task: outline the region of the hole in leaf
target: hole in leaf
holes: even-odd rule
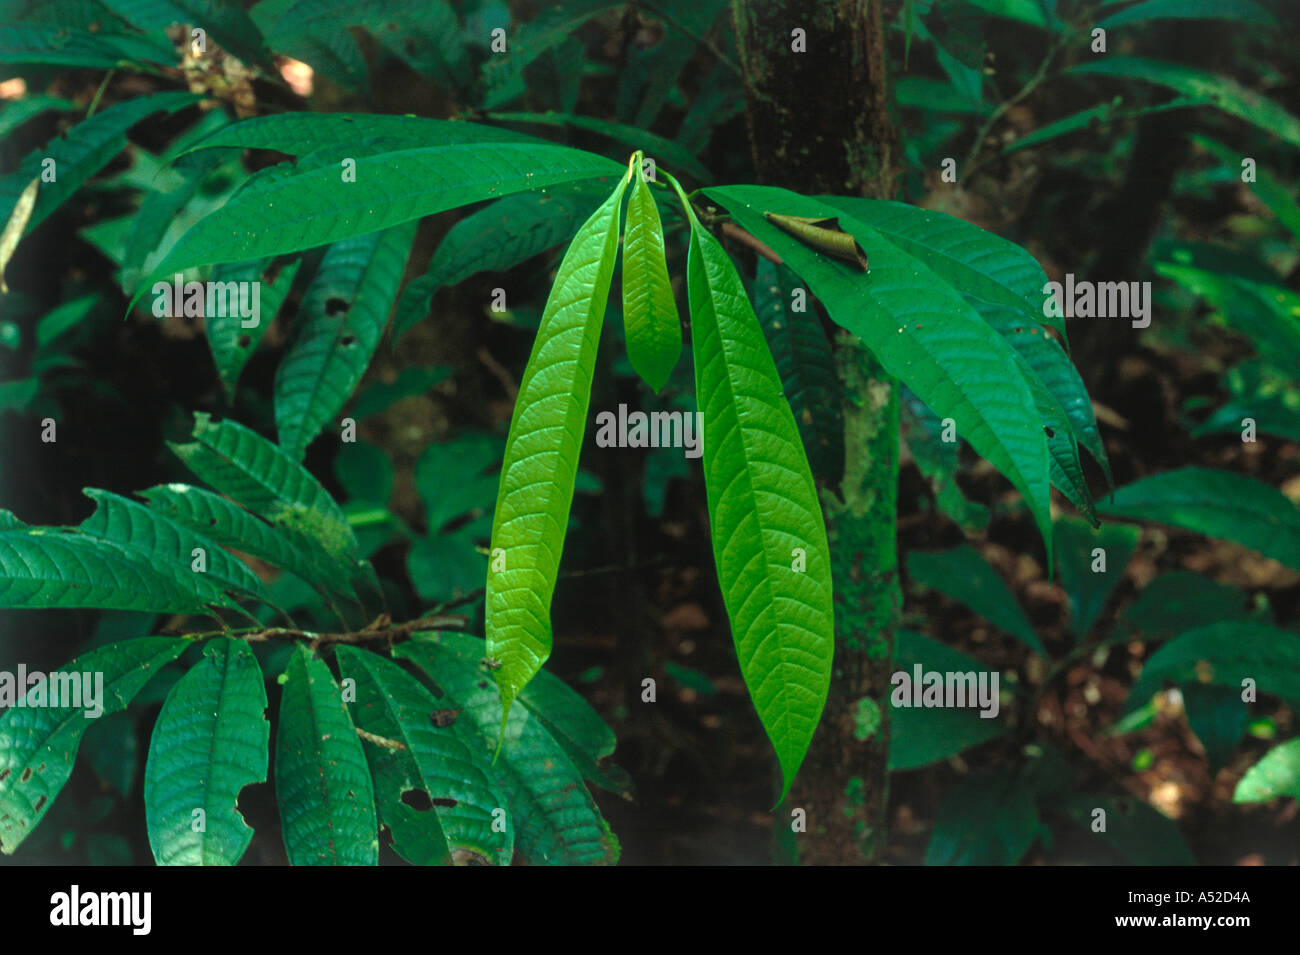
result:
[[[418,812],[424,812],[429,810],[433,807],[433,802],[425,791],[421,789],[412,789],[402,793],[400,798],[402,803],[414,809]]]
[[[1055,433],[1053,429],[1047,426],[1044,426],[1044,431],[1048,437],[1054,437]]]
[[[33,774],[32,768],[26,767],[20,777],[20,782],[25,783],[30,779]]]
[[[240,335],[238,341],[238,347],[242,349],[247,349],[251,344],[251,336],[247,335]]]
[[[325,307],[326,316],[335,316],[345,312],[350,308],[349,304],[345,299],[338,297],[332,297],[326,300]]]
[[[47,797],[42,794],[37,800],[33,808],[33,813],[39,813],[47,801]]]
[[[11,774],[11,770],[7,768],[0,772],[0,782],[2,782]]]
[[[345,336],[340,340],[340,344],[345,347],[350,346],[355,343],[356,339],[355,336],[348,335],[350,336]]]
[[[457,800],[449,798],[436,798],[431,801],[433,805],[445,808],[455,808],[458,804]]]

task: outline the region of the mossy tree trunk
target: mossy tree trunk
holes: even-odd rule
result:
[[[879,861],[884,843],[888,794],[887,759],[889,734],[887,702],[893,639],[901,611],[896,538],[899,420],[899,388],[852,335],[841,332],[835,343],[836,371],[843,385],[844,475],[818,475],[831,550],[836,619],[834,671],[826,709],[801,772],[775,821],[782,846],[803,864],[847,864]],[[898,175],[898,138],[889,107],[881,4],[860,0],[733,0],[732,9],[746,91],[751,147],[759,180],[808,194],[829,193],[893,199]],[[806,832],[791,833],[791,810],[805,810]]]

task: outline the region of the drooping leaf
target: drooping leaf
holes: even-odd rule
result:
[[[789,790],[819,721],[829,687],[834,639],[830,557],[821,508],[802,442],[773,360],[741,280],[721,244],[701,226],[682,193],[691,228],[687,275],[692,325],[697,400],[704,415],[703,459],[715,563],[742,671],[759,716],[777,752],[783,773],[782,800]]]
[[[411,221],[386,230],[341,241],[330,247],[306,293],[298,315],[294,341],[278,367],[275,390],[275,408],[280,447],[293,459],[301,460],[309,444],[343,407],[366,371],[388,321],[415,235],[417,222]]]
[[[422,684],[398,665],[375,654],[341,645],[336,653],[343,676],[356,681],[356,700],[351,713],[356,726],[372,735],[400,744],[400,750],[365,739],[364,748],[374,781],[379,820],[393,835],[393,850],[415,865],[461,861],[470,852],[489,864],[509,865],[516,831],[508,815],[493,814],[507,805],[492,777],[491,754],[485,748],[468,746],[461,736],[436,725],[432,716],[442,706]]]
[[[15,706],[0,714],[0,852],[13,853],[44,816],[70,776],[82,735],[94,722],[86,715],[89,704],[77,706]],[[61,674],[76,675],[74,686],[83,687],[86,675],[103,679],[102,716],[122,711],[156,672],[186,649],[187,642],[176,638],[138,637],[89,651],[53,673],[45,686],[69,686]]]
[[[520,694],[519,703],[509,713],[504,741],[492,769],[508,805],[519,852],[529,864],[614,864],[620,848],[582,781],[584,764],[591,768],[609,746],[609,737],[589,725],[601,722],[586,708],[580,717],[575,710],[555,708],[554,680],[544,672]],[[439,704],[464,709],[449,729],[463,735],[467,744],[488,755],[494,748],[503,717],[501,700],[486,679],[487,670],[481,664],[484,644],[473,638],[451,634],[423,635],[396,648],[394,653],[419,665],[446,695]],[[593,768],[615,787],[622,781],[610,768]],[[575,748],[585,756],[582,763],[574,762]]]
[[[1295,739],[1275,747],[1250,768],[1239,782],[1234,792],[1233,801],[1239,803],[1267,801],[1282,796],[1300,797],[1300,739]]]
[[[373,786],[363,748],[336,682],[324,663],[299,646],[288,664],[281,701],[276,745],[275,784],[285,846],[291,865],[376,865],[378,861],[378,827]]]
[[[1240,693],[1244,679],[1253,681],[1259,692],[1273,694],[1291,701],[1300,700],[1300,635],[1264,624],[1253,622],[1221,622],[1198,627],[1164,644],[1146,663],[1129,697],[1129,709],[1144,703],[1168,680],[1177,683],[1197,683],[1236,688]]]
[[[909,575],[918,582],[938,590],[973,610],[1039,654],[1045,656],[1045,651],[1034,630],[1014,596],[993,567],[970,545],[962,545],[951,550],[936,552],[911,552],[906,559]]]
[[[890,770],[914,769],[934,763],[1004,734],[1008,728],[1004,720],[982,717],[978,709],[950,707],[918,707],[894,705],[891,693],[890,732],[888,763]],[[907,630],[900,630],[896,638],[894,654],[894,670],[913,678],[915,666],[920,664],[924,672],[974,673],[978,681],[980,674],[992,672],[978,660],[926,636]]]
[[[639,169],[634,172],[624,239],[622,289],[624,326],[628,358],[642,379],[657,394],[667,381],[681,353],[681,336],[680,323],[667,272],[662,225],[654,199]]]
[[[1100,513],[1124,519],[1165,523],[1237,543],[1260,552],[1294,569],[1300,569],[1300,509],[1278,490],[1257,480],[1231,472],[1194,467],[1188,467],[1146,477],[1116,491],[1112,498],[1099,504]]]
[[[176,683],[167,697],[154,728],[145,769],[144,798],[150,845],[158,865],[236,865],[254,834],[237,807],[240,793],[246,785],[267,781],[270,728],[265,716],[267,701],[261,668],[245,641],[216,637],[204,646],[203,659]]]
[[[492,553],[503,563],[489,568],[486,596],[486,634],[489,653],[502,664],[495,674],[506,716],[515,697],[548,658],[551,646],[550,604],[556,582],[586,420],[597,347],[617,253],[621,202],[627,179],[625,175],[603,205],[583,224],[559,267],[519,389],[505,451],[491,538]]]
[[[808,248],[765,221],[762,211],[777,209],[789,215],[834,216],[837,210],[811,199],[773,187],[736,186],[705,189],[706,194],[724,205],[740,225],[778,252],[786,263],[805,280],[836,322],[859,337],[889,374],[905,382],[937,415],[954,418],[958,434],[1007,476],[1024,496],[1051,555],[1050,470],[1047,442],[1032,391],[1024,379],[1010,345],[984,322],[953,286],[919,260],[852,215],[839,215],[840,225],[855,236],[871,256],[871,274],[857,272]]]

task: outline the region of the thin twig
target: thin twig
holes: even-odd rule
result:
[[[784,264],[780,256],[767,245],[747,231],[732,222],[728,221],[720,224],[723,235],[745,245],[764,258],[779,266]]]

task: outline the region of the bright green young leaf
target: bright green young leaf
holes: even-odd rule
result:
[[[193,586],[178,581],[175,574],[154,567],[151,561],[121,546],[63,528],[26,526],[7,511],[0,510],[0,607],[36,609],[98,608],[176,613],[201,613],[206,610],[204,595]]]
[[[1129,709],[1144,703],[1161,688],[1163,682],[1208,684],[1241,689],[1245,679],[1253,680],[1258,692],[1273,694],[1289,701],[1300,701],[1300,635],[1261,623],[1249,622],[1220,622],[1199,627],[1187,632],[1163,645],[1146,663],[1129,697]]]
[[[285,846],[291,865],[378,865],[378,827],[373,786],[365,754],[339,688],[325,663],[299,646],[288,664],[280,707],[276,745],[275,784]]]
[[[1098,509],[1103,514],[1129,520],[1165,523],[1237,543],[1262,553],[1294,569],[1300,569],[1300,509],[1278,490],[1255,479],[1227,471],[1189,467],[1147,477],[1116,491],[1112,498],[1100,503]]]
[[[347,646],[339,646],[337,654],[342,676],[356,680],[356,701],[351,710],[356,727],[387,742],[366,738],[364,748],[374,781],[380,822],[392,832],[394,851],[415,865],[463,861],[468,853],[489,864],[509,865],[513,852],[515,829],[507,814],[493,813],[508,806],[492,777],[491,755],[486,747],[470,746],[453,727],[438,726],[432,715],[443,707],[419,681],[393,662],[372,653]]]
[[[228,400],[233,400],[237,383],[244,367],[277,315],[289,292],[301,264],[300,258],[276,268],[267,259],[218,265],[212,276],[212,283],[233,282],[258,282],[258,322],[249,328],[244,325],[247,320],[236,310],[224,309],[225,314],[205,316],[204,326],[211,353]]]
[[[164,703],[153,731],[145,772],[144,797],[150,845],[158,865],[236,865],[254,834],[237,807],[240,793],[246,785],[267,781],[269,726],[265,714],[267,703],[263,674],[256,658],[244,641],[218,637],[204,645],[203,659],[175,684]]]
[[[525,192],[503,198],[461,220],[444,237],[424,274],[410,283],[404,292],[393,325],[393,342],[429,313],[432,296],[442,287],[454,285],[481,271],[504,271],[571,238],[581,224],[587,220],[603,199],[594,192],[585,190],[572,193],[542,190],[537,192]]]
[[[782,389],[781,380],[739,276],[720,243],[701,226],[682,193],[691,225],[688,270],[697,400],[704,417],[703,460],[715,562],[741,668],[759,717],[777,752],[784,778],[780,798],[784,798],[804,757],[824,706],[830,681],[834,636],[830,557],[822,511],[797,426]]]
[[[581,716],[575,708],[554,709],[556,681],[542,670],[509,713],[503,746],[491,769],[507,803],[519,852],[530,865],[616,864],[620,847],[582,781],[585,767],[595,770],[587,776],[601,785],[621,786],[615,767],[594,767],[594,762],[613,745],[608,736],[593,727],[599,720],[583,703]],[[464,709],[449,729],[462,735],[468,745],[488,755],[495,745],[503,718],[501,699],[486,681],[487,670],[481,663],[485,644],[474,638],[452,634],[422,635],[397,647],[394,654],[418,664],[446,695],[438,704]],[[575,759],[575,750],[583,755],[581,763]]]
[[[918,582],[938,590],[971,609],[1039,654],[1045,656],[1045,650],[1015,597],[993,567],[970,545],[962,545],[951,550],[938,552],[911,552],[906,559],[909,575]]]
[[[0,851],[10,855],[38,824],[69,778],[83,733],[93,724],[96,717],[122,711],[153,676],[186,649],[188,642],[174,638],[138,637],[92,650],[56,671],[42,688],[42,695],[58,686],[61,692],[76,692],[85,688],[85,676],[92,676],[96,683],[102,674],[102,696],[98,699],[63,697],[74,705],[13,706],[13,701],[5,700],[6,710],[0,714]],[[103,712],[94,717],[86,715],[97,701]],[[35,701],[35,686],[27,694]],[[69,683],[69,678],[58,674],[73,675],[76,679]],[[91,686],[92,697],[99,689]]]
[[[984,719],[976,708],[902,706],[894,704],[891,692],[890,731],[888,763],[890,770],[914,769],[945,759],[1007,732],[1007,722],[994,717]],[[980,674],[992,672],[978,660],[921,634],[902,629],[895,640],[894,670],[914,678],[914,667],[919,664],[924,671],[975,673],[978,681]]]
[[[492,555],[486,590],[486,634],[489,653],[502,664],[495,674],[506,716],[515,697],[541,667],[551,650],[550,604],[556,583],[586,421],[597,348],[617,253],[621,203],[628,176],[624,176],[607,200],[580,229],[559,267],[517,396],[505,451],[491,538]]]
[[[622,285],[623,313],[628,357],[633,367],[654,392],[658,393],[667,381],[681,353],[681,336],[680,323],[667,272],[662,226],[654,198],[638,167],[634,172],[629,200],[623,252]]]
[[[1163,62],[1139,57],[1107,56],[1071,67],[1064,75],[1098,75],[1124,79],[1137,79],[1166,87],[1188,97],[1206,99],[1223,111],[1246,121],[1292,145],[1300,145],[1300,120],[1277,103],[1227,77],[1179,64]]]
[[[275,390],[275,410],[280,446],[291,458],[301,461],[309,444],[344,406],[366,370],[380,340],[396,298],[418,223],[413,220],[384,231],[340,241],[330,247],[306,293],[298,314],[293,343],[278,367]]]
[[[861,221],[820,202],[781,189],[755,186],[707,188],[704,193],[724,205],[739,224],[779,253],[786,264],[805,280],[836,322],[859,337],[889,374],[900,379],[941,417],[952,417],[959,435],[1007,476],[1025,497],[1051,555],[1050,470],[1047,441],[1032,390],[1023,377],[1011,346],[984,322],[953,286],[919,260]],[[871,273],[867,275],[820,255],[765,221],[762,212],[776,210],[790,215],[838,217],[841,228],[853,233],[870,257]]]
[[[1267,801],[1282,796],[1290,796],[1300,799],[1300,739],[1295,739],[1275,747],[1250,768],[1238,783],[1232,801],[1239,803]]]
[[[622,170],[605,158],[566,147],[519,142],[455,142],[448,144],[412,145],[405,139],[367,138],[369,122],[359,121],[353,141],[332,143],[300,158],[296,164],[273,166],[254,175],[228,202],[182,235],[156,271],[163,276],[196,264],[239,261],[297,251],[384,229],[437,212],[478,201],[559,184],[613,176]],[[355,160],[355,181],[343,181],[344,163]]]

